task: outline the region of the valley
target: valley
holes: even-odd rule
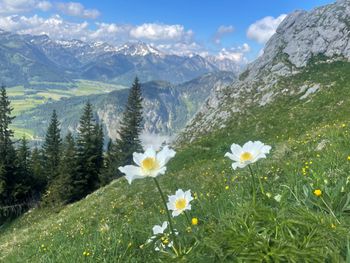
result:
[[[14,108],[13,115],[19,117],[24,114],[33,110],[40,105],[54,102],[63,99],[67,99],[72,97],[105,94],[117,90],[129,88],[124,86],[120,85],[84,80],[77,80],[71,83],[47,82],[34,82],[30,83],[30,88],[26,88],[23,86],[8,87],[8,94]],[[35,129],[24,128],[14,125],[12,127],[15,132],[15,138],[19,139],[25,136],[32,140],[36,140],[40,139],[36,133]]]

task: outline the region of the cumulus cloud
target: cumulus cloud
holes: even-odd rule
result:
[[[16,14],[28,12],[35,10],[48,11],[52,6],[52,5],[49,1],[29,0],[0,0],[0,14]]]
[[[5,30],[23,34],[31,34],[36,35],[45,34],[54,39],[76,39],[92,41],[103,41],[112,43],[117,45],[127,41],[145,40],[154,42],[155,45],[163,45],[164,49],[168,49],[175,48],[183,51],[188,43],[188,49],[194,49],[198,47],[192,41],[193,32],[190,30],[185,30],[182,25],[150,24],[134,25],[94,22],[96,23],[80,22],[71,22],[64,19],[59,15],[54,15],[48,18],[44,18],[37,15],[30,16],[20,15],[10,15],[8,16],[0,16],[0,28]]]
[[[258,42],[259,43],[263,44],[267,42],[270,38],[276,31],[277,28],[287,15],[286,14],[282,14],[276,18],[269,16],[263,18],[250,25],[247,31],[247,37]]]
[[[81,3],[77,2],[71,2],[65,3],[61,2],[56,4],[56,8],[61,12],[64,14],[68,15],[73,16],[90,19],[96,19],[99,15],[100,17],[100,12],[96,9],[86,9]]]
[[[250,46],[246,43],[245,43],[241,46],[229,48],[223,48],[221,49],[216,57],[221,60],[229,59],[232,60],[237,63],[247,63],[248,60],[247,59],[245,56],[246,53],[250,52]]]
[[[59,15],[55,15],[49,18],[43,18],[36,15],[30,17],[15,15],[11,15],[13,16],[0,17],[0,28],[4,29],[8,31],[16,32],[21,34],[25,34],[40,35],[45,34],[55,39],[67,39],[78,38],[83,40],[87,40],[89,35],[88,24],[87,22],[77,23],[71,23],[63,20]]]
[[[209,51],[205,43],[200,42],[195,39],[192,30],[187,29],[182,25],[175,24],[175,25],[151,23],[147,23],[139,25],[109,23],[86,21],[70,21],[57,14],[49,17],[44,17],[37,15],[0,15],[0,29],[21,34],[42,35],[44,34],[55,40],[65,40],[78,39],[84,41],[102,41],[117,46],[129,41],[137,41],[141,40],[153,45],[155,47],[164,52],[179,55],[189,55],[198,54],[204,56],[208,56],[215,53],[219,59],[230,59],[239,62],[245,61],[245,53],[250,52],[250,47],[246,43],[239,47],[231,48],[224,48],[218,51]],[[232,30],[227,26],[220,29],[221,34],[227,33]],[[42,9],[50,7],[45,5],[44,1],[40,1]],[[78,15],[82,10],[78,8],[80,10],[70,14]]]
[[[182,56],[183,55],[189,56],[195,54],[206,55],[207,52],[204,46],[194,41],[190,42],[177,42],[173,43],[161,44],[156,45],[156,47],[160,50],[165,52],[165,53],[178,55]]]
[[[136,39],[160,40],[180,40],[189,37],[191,37],[193,33],[191,30],[185,31],[184,27],[181,25],[171,25],[151,23],[146,23],[131,29],[130,34],[130,36]]]
[[[221,25],[217,30],[213,38],[214,43],[216,44],[220,44],[223,37],[232,33],[233,31],[234,33],[234,27],[231,25],[227,26],[223,25]]]

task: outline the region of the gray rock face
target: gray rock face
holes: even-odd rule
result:
[[[241,74],[238,80],[228,87],[221,87],[213,92],[193,119],[189,123],[180,137],[179,141],[185,140],[190,141],[194,139],[198,136],[214,129],[224,126],[226,121],[230,118],[233,113],[242,111],[246,107],[252,105],[258,105],[262,106],[271,102],[276,95],[291,93],[287,88],[278,91],[275,87],[279,79],[293,75],[301,71],[313,57],[321,55],[329,58],[330,60],[339,59],[350,61],[350,0],[342,0],[329,5],[316,8],[310,12],[302,11],[296,11],[287,16],[279,26],[276,32],[266,44],[263,54],[247,67],[246,71]]]

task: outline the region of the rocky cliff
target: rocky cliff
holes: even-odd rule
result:
[[[206,101],[202,107],[186,128],[179,140],[191,141],[199,136],[216,128],[224,127],[226,122],[231,119],[234,114],[238,114],[253,105],[263,106],[271,102],[278,96],[312,91],[316,92],[323,86],[318,83],[307,83],[297,91],[293,89],[289,89],[288,85],[280,86],[281,80],[304,71],[309,63],[329,63],[335,60],[350,61],[350,0],[343,0],[309,11],[296,11],[287,16],[279,26],[276,32],[267,43],[261,56],[252,63],[246,69],[232,85],[216,89]]]

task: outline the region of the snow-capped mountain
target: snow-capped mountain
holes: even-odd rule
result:
[[[125,43],[125,44],[121,46],[116,48],[116,52],[120,54],[133,56],[142,56],[151,55],[160,56],[164,56],[165,54],[154,47],[154,46],[141,42],[134,43],[130,42],[131,43]]]
[[[169,81],[176,84],[191,80],[203,74],[223,70],[239,73],[241,66],[233,61],[226,60],[219,62],[196,54],[189,56],[180,56],[163,52],[151,45],[141,42],[126,43],[118,47],[102,42],[86,42],[79,40],[54,40],[45,35],[34,36],[30,35],[21,35],[9,32],[0,31],[0,57],[3,62],[0,66],[0,81],[8,86],[19,85],[29,85],[33,82],[57,82],[74,81],[74,79],[84,79],[111,82],[129,86],[136,74],[142,82],[157,80]]]

